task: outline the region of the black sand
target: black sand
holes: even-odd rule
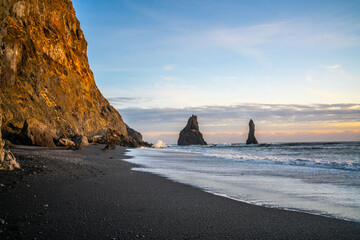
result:
[[[138,238],[153,239],[360,239],[360,223],[350,222],[307,214],[255,206],[212,195],[187,185],[176,183],[161,177],[130,170],[135,165],[114,159],[124,157],[125,148],[118,148],[113,151],[102,152],[103,145],[86,147],[83,151],[74,151],[62,149],[48,149],[33,147],[24,147],[13,150],[25,170],[10,173],[0,172],[0,217],[0,239],[134,239]]]

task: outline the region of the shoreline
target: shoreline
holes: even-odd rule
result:
[[[360,235],[360,223],[300,212],[258,206],[209,193],[199,188],[176,182],[161,176],[145,172],[134,171],[130,169],[140,166],[124,161],[126,149],[118,147],[115,151],[101,152],[102,145],[86,146],[83,151],[74,151],[57,148],[53,149],[34,147],[20,147],[13,150],[25,171],[9,173],[0,172],[0,183],[5,184],[0,191],[0,219],[4,220],[6,224],[0,224],[0,237],[12,239],[64,239],[69,238],[106,239],[125,239],[142,238],[157,239],[212,238],[275,239],[283,238],[300,239],[308,238],[317,239],[337,239],[342,238],[353,239]]]
[[[330,219],[334,219],[342,221],[357,223],[360,223],[360,221],[349,219],[342,218],[331,215],[326,215],[321,213],[317,213],[309,211],[304,210],[300,210],[288,208],[277,206],[273,206],[269,205],[267,206],[249,202],[229,196],[225,194],[219,194],[215,192],[209,191],[199,187],[169,178],[160,174],[153,173],[149,171],[147,171],[137,170],[140,169],[146,168],[144,166],[129,162],[130,164],[134,164],[135,166],[130,170],[135,171],[137,171],[145,173],[152,174],[165,179],[167,180],[175,183],[187,185],[196,189],[203,192],[208,193],[215,196],[228,199],[234,201],[239,202],[243,204],[248,204],[250,205],[259,207],[264,208],[276,209],[286,211],[300,213],[308,214],[310,215],[328,218]]]

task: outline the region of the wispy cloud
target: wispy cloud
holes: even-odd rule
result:
[[[181,79],[179,77],[166,75],[167,76],[161,76],[161,80],[162,79],[166,81],[181,81]]]
[[[342,65],[338,64],[334,64],[336,65],[324,65],[320,66],[328,70],[332,70],[341,69],[342,67]]]
[[[160,108],[148,109],[130,108],[118,109],[121,114],[130,122],[137,125],[144,125],[156,127],[163,124],[182,124],[184,119],[193,114],[197,114],[201,120],[205,125],[211,125],[217,123],[227,122],[231,125],[235,122],[241,122],[246,121],[251,118],[264,122],[281,123],[319,122],[330,121],[339,122],[360,121],[360,104],[313,104],[309,105],[289,104],[245,104],[229,106],[209,106],[190,108]]]
[[[336,95],[322,89],[307,88],[307,90],[310,94],[321,97],[327,99],[336,100],[337,98],[337,96]]]
[[[163,70],[167,71],[171,71],[175,69],[175,65],[168,64],[170,65],[165,65],[163,68]]]
[[[116,67],[112,68],[102,67],[94,67],[94,69],[93,70],[97,72],[126,72],[143,71],[151,71],[154,69],[146,68],[120,68]]]
[[[137,104],[143,102],[151,101],[152,99],[152,98],[134,97],[110,97],[106,99],[110,102],[110,103],[116,107],[118,107],[122,105],[128,105],[130,103],[135,103]]]
[[[334,24],[330,22],[319,22],[312,19],[300,19],[298,20],[293,20],[252,25],[228,28],[217,28],[192,31],[190,29],[186,32],[182,32],[178,37],[167,39],[168,42],[174,41],[194,48],[222,48],[234,51],[242,55],[254,57],[259,61],[266,64],[267,60],[264,54],[264,50],[269,50],[269,45],[273,49],[287,47],[325,49],[335,49],[356,46],[360,46],[360,36],[356,33],[360,30],[358,24],[353,24],[346,22]],[[335,18],[333,21],[336,22]]]
[[[201,130],[213,142],[221,142],[230,137],[237,139],[245,136],[248,129],[247,125],[250,118],[254,119],[260,135],[267,137],[267,141],[271,141],[271,137],[283,136],[285,140],[285,136],[291,136],[291,140],[296,140],[296,136],[299,136],[298,141],[302,140],[306,136],[311,140],[311,134],[318,133],[325,137],[327,133],[333,132],[333,137],[340,136],[344,132],[348,131],[353,138],[359,135],[360,127],[360,104],[312,104],[308,105],[290,104],[245,104],[229,106],[208,106],[192,108],[164,108],[146,109],[130,108],[118,109],[127,123],[131,126],[142,132],[152,140],[156,138],[166,139],[168,141],[175,142],[179,131],[183,128],[186,123],[188,117],[192,114],[198,115]]]

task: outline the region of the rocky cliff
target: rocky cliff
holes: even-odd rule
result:
[[[258,144],[258,142],[256,138],[255,137],[255,125],[252,119],[250,119],[249,124],[249,129],[248,138],[246,142],[246,144]]]
[[[207,145],[200,131],[199,132],[199,127],[196,115],[192,115],[188,120],[186,127],[180,132],[178,141],[178,145]]]
[[[128,136],[129,136],[133,138],[138,141],[142,142],[143,140],[142,134],[139,132],[131,128],[126,124],[126,128]]]
[[[126,127],[120,115],[101,94],[95,83],[93,74],[89,66],[87,55],[87,43],[78,21],[71,0],[1,0],[0,5],[0,96],[3,100],[0,107],[3,113],[3,125],[2,129],[4,137],[11,139],[22,131],[26,120],[34,119],[45,125],[59,136],[63,134],[68,135],[84,135],[88,136],[105,133],[109,129],[113,129],[127,137]]]

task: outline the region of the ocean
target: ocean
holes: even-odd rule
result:
[[[304,212],[347,220],[360,222],[360,142],[320,142],[318,143],[285,143],[250,145],[240,144],[216,144],[205,146],[180,146],[172,145],[166,148],[156,149],[143,148],[139,149],[131,149],[128,155],[134,157],[126,160],[140,165],[132,170],[154,173],[175,181],[191,185],[213,194],[256,205]]]

